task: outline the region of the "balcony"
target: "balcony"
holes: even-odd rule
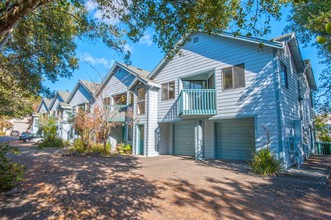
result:
[[[126,114],[128,107],[128,105],[112,105],[111,107],[110,105],[109,112],[108,121],[111,122],[125,122],[126,120]]]
[[[183,89],[180,93],[178,100],[178,103],[179,115],[212,115],[216,114],[216,90],[214,89]]]

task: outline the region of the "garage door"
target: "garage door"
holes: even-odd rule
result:
[[[180,155],[195,156],[194,138],[194,121],[190,121],[186,122],[182,122],[177,124],[174,124],[174,154],[176,155]]]
[[[253,150],[255,152],[255,134],[254,119],[237,119],[233,120],[224,120],[215,124],[216,130],[216,158],[221,159],[248,160],[251,159]]]

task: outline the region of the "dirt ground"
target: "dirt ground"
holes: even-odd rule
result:
[[[20,144],[21,154],[12,158],[26,166],[25,180],[13,192],[0,195],[0,219],[331,219],[331,184],[319,179],[295,177],[286,175],[278,177],[264,178],[251,174],[248,167],[245,163],[226,161],[197,161],[186,157],[164,156],[150,158],[119,156],[106,158],[61,156],[56,149],[49,149],[39,150],[28,144]],[[328,156],[321,164],[321,158],[313,158],[304,166],[327,171],[331,166],[331,160]]]

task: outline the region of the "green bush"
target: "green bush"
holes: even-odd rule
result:
[[[267,148],[268,149],[263,149],[253,154],[253,158],[251,162],[249,162],[249,164],[252,169],[254,173],[260,174],[263,176],[267,176],[276,175],[282,170],[281,161],[278,160],[275,156],[271,154],[270,150]]]
[[[72,153],[82,154],[87,152],[87,146],[79,137],[77,140],[76,138],[73,144],[73,147],[69,149],[69,152]]]
[[[14,162],[5,155],[8,153],[13,153],[17,154],[19,153],[18,149],[10,146],[6,143],[4,144],[0,144],[0,191],[10,190],[10,189],[14,188],[17,182],[23,179],[23,176],[24,166],[21,165]]]
[[[56,138],[49,139],[45,139],[44,141],[39,144],[38,143],[38,148],[40,149],[53,147],[54,148],[63,148],[65,145],[64,141],[62,139],[55,137]]]
[[[132,154],[132,149],[131,145],[123,143],[121,143],[117,145],[117,152],[121,154]]]
[[[109,142],[107,142],[106,147],[103,144],[99,143],[93,143],[89,145],[85,144],[81,139],[76,139],[74,142],[73,147],[69,149],[69,152],[72,153],[83,155],[98,155],[103,156],[110,155],[111,153],[111,146]]]

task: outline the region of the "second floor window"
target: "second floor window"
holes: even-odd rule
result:
[[[171,82],[162,84],[161,86],[162,88],[162,94],[161,98],[162,102],[164,100],[174,99],[175,97],[175,82],[173,81]]]
[[[284,87],[288,88],[288,74],[286,65],[282,62],[280,62],[280,71],[281,85]]]
[[[107,97],[103,99],[103,106],[107,108],[110,106],[110,97]]]
[[[117,95],[113,97],[114,103],[114,105],[126,105],[127,102],[126,97],[127,99],[126,94],[126,93],[118,95]]]
[[[240,64],[232,67],[226,68],[222,70],[223,80],[223,90],[232,89],[236,88],[245,87],[245,69],[244,64]]]
[[[145,88],[139,88],[137,91],[138,94],[137,99],[137,112],[138,116],[140,114],[145,114],[145,92],[146,94]]]

